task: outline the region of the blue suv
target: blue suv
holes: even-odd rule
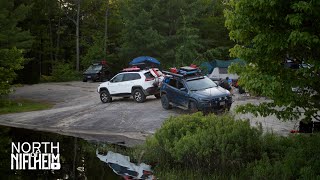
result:
[[[200,74],[198,69],[194,68],[187,67],[183,67],[175,73],[163,71],[167,75],[162,82],[160,89],[161,101],[162,105],[164,109],[171,109],[172,105],[195,112],[199,110],[205,112],[215,112],[229,110],[232,103],[232,99],[231,95],[229,91],[219,86],[207,77]]]

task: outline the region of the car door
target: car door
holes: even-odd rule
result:
[[[108,89],[110,94],[114,95],[117,94],[121,94],[125,92],[125,87],[124,89],[125,83],[124,81],[123,83],[124,74],[119,74],[117,75],[113,78],[112,78],[108,84]]]
[[[167,78],[165,82],[164,82],[166,85],[166,95],[170,102],[175,103],[173,104],[177,104],[178,102],[176,98],[176,92],[177,90],[175,86],[176,86],[176,79],[172,78]]]
[[[123,89],[125,93],[131,93],[132,87],[136,85],[139,85],[139,80],[140,82],[141,77],[139,73],[126,73],[124,76],[123,80],[124,84],[123,83],[124,88],[123,86],[124,89]]]
[[[184,107],[188,108],[188,106],[189,96],[188,91],[186,87],[182,81],[181,80],[177,80],[177,89],[176,94],[177,104],[178,104]]]

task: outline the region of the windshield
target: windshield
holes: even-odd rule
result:
[[[216,84],[211,80],[209,78],[205,77],[206,78],[200,79],[190,80],[186,82],[187,85],[191,91],[195,91],[202,90],[214,87],[217,87],[217,84]]]
[[[102,65],[92,65],[86,70],[89,71],[98,71],[102,69]]]

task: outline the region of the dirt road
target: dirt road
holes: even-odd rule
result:
[[[145,137],[155,132],[161,125],[166,118],[177,115],[186,113],[187,112],[176,108],[168,111],[162,108],[160,100],[150,96],[145,103],[136,103],[132,99],[114,98],[113,103],[101,104],[96,88],[99,83],[68,82],[66,83],[48,83],[32,85],[27,85],[17,88],[11,97],[16,98],[24,98],[55,103],[54,107],[49,110],[10,114],[0,116],[0,125],[12,126],[44,131],[56,132],[62,134],[78,136],[86,139],[125,144],[129,146],[143,141]],[[260,117],[256,118],[249,114],[237,115],[237,117],[250,119],[253,126],[257,122],[261,122],[265,130],[269,130],[282,135],[286,135],[293,128],[294,122],[284,123],[279,121],[274,117],[270,117],[264,118]],[[250,102],[258,102],[262,99],[253,99],[236,95],[234,105]]]

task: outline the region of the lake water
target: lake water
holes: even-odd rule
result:
[[[120,179],[122,178],[113,172],[113,171],[106,163],[99,160],[96,155],[97,148],[103,146],[104,144],[97,142],[89,142],[76,137],[66,136],[53,133],[35,131],[18,128],[12,128],[0,126],[0,179],[105,179],[109,180],[116,179]],[[11,164],[12,142],[31,142],[52,142],[54,143],[59,142],[59,149],[61,166],[60,170],[11,170]]]

